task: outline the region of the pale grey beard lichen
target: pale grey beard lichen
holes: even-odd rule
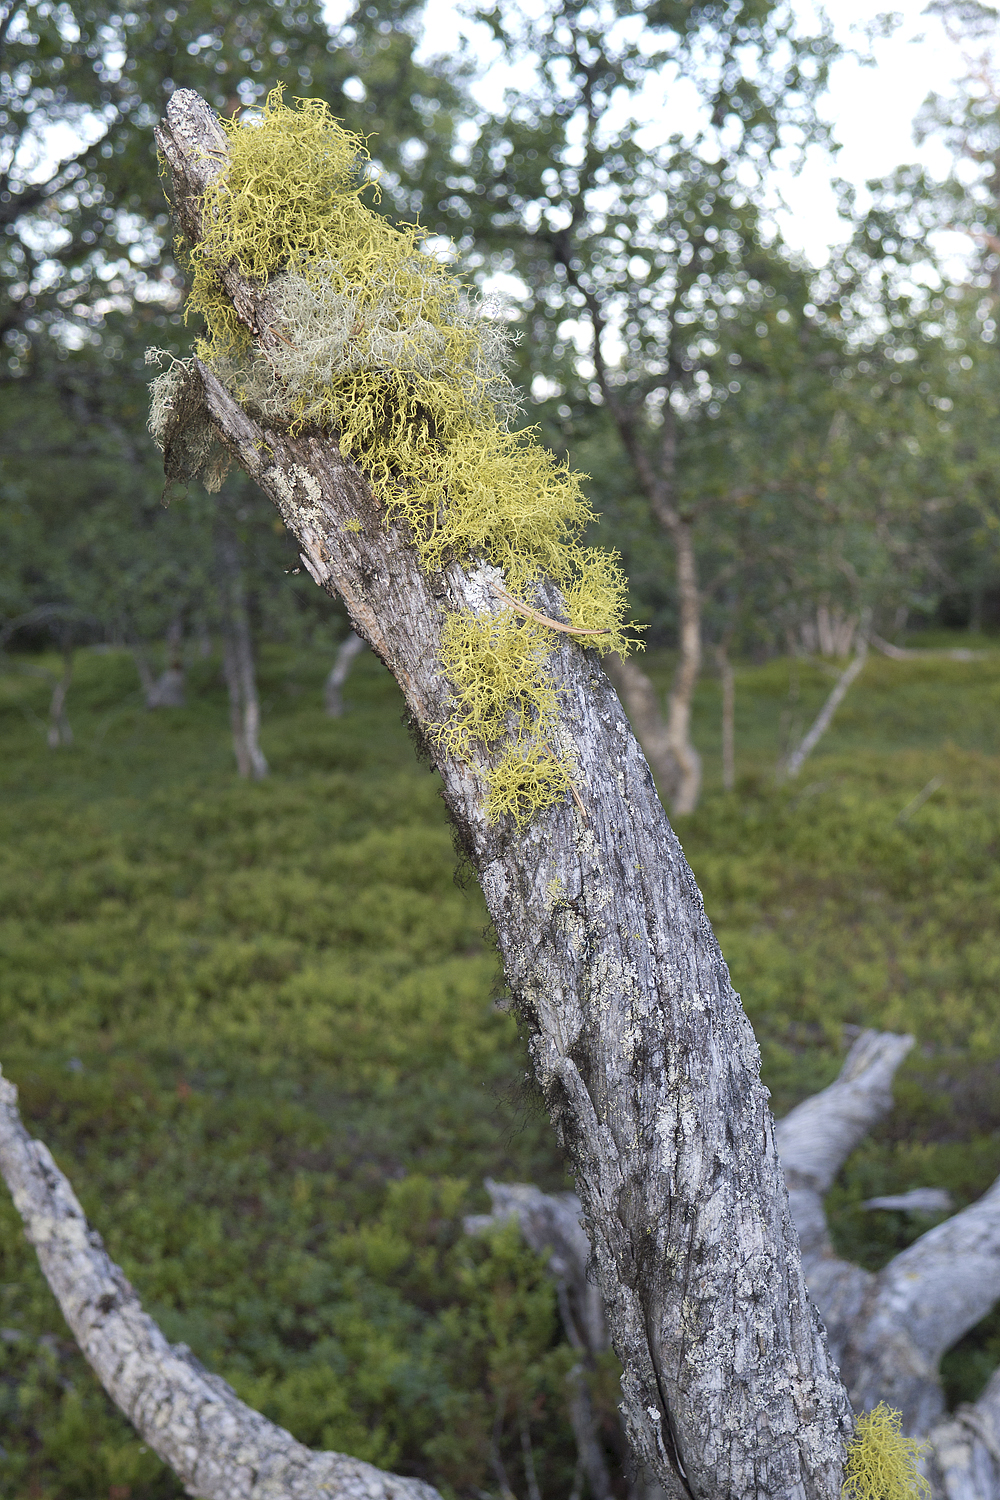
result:
[[[191,359],[178,359],[167,351],[155,347],[146,350],[146,364],[158,366],[168,360],[167,368],[150,383],[150,407],[148,429],[164,455],[164,469],[168,487],[172,482],[187,482],[198,478],[212,494],[220,489],[233,461],[228,449],[219,440],[205,408],[201,382],[193,370]]]
[[[506,372],[511,360],[511,335],[483,303],[466,296],[456,299],[453,279],[422,255],[402,263],[397,278],[409,294],[398,294],[395,274],[386,279],[376,302],[336,289],[345,282],[335,261],[311,264],[309,277],[294,269],[275,276],[269,284],[269,300],[274,316],[269,325],[278,335],[265,353],[255,344],[245,359],[219,358],[212,363],[213,372],[245,410],[260,423],[281,426],[329,422],[336,382],[346,376],[393,371],[419,380],[445,380],[465,397],[471,409],[488,410],[506,427],[519,411],[519,397]],[[152,348],[147,354],[147,363],[171,362],[151,384],[150,432],[165,455],[168,481],[201,478],[209,489],[218,490],[231,463],[196,395],[191,363]],[[442,305],[450,310],[447,324],[440,321]],[[415,279],[421,287],[420,297],[411,294]]]

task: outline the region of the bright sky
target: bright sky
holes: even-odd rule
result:
[[[846,58],[835,65],[824,111],[843,147],[834,160],[817,150],[799,177],[786,179],[782,187],[793,213],[781,217],[782,232],[789,243],[805,252],[816,265],[824,260],[829,246],[843,237],[843,222],[838,220],[831,179],[839,176],[862,188],[866,180],[886,176],[898,165],[919,160],[938,176],[946,174],[950,157],[941,143],[929,141],[918,149],[913,143],[913,121],[929,92],[950,93],[952,84],[964,71],[961,53],[937,19],[921,15],[927,0],[895,0],[891,8],[903,21],[891,38],[874,44],[877,67],[864,67]],[[860,43],[858,29],[873,17],[877,8],[860,0],[836,0],[832,8],[838,38],[847,45]]]
[[[913,120],[930,91],[949,92],[951,84],[963,71],[961,55],[938,20],[921,15],[927,0],[895,0],[892,9],[902,22],[891,38],[874,43],[875,67],[864,67],[847,58],[835,65],[824,111],[843,147],[836,158],[814,150],[800,175],[783,174],[779,187],[791,211],[777,215],[785,240],[819,266],[826,260],[829,246],[845,238],[846,226],[838,219],[832,178],[843,177],[862,189],[866,179],[884,176],[901,164],[919,159],[938,175],[945,173],[949,161],[942,145],[930,142],[918,149],[913,142]],[[442,51],[442,39],[468,35],[486,73],[475,94],[487,105],[499,104],[505,86],[517,86],[518,79],[484,29],[475,31],[459,19],[453,0],[428,0],[425,54]],[[834,0],[830,7],[840,41],[861,51],[868,48],[862,29],[882,7],[863,0]],[[795,0],[806,27],[813,12],[810,0]],[[954,252],[961,256],[967,246],[956,237]],[[675,86],[674,100],[681,102]]]

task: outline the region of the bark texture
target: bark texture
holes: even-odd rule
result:
[[[529,1028],[535,1071],[576,1175],[613,1342],[624,1366],[623,1405],[633,1448],[672,1496],[837,1498],[853,1419],[804,1283],[753,1035],[702,907],[702,901],[627,719],[595,655],[566,640],[555,644],[549,667],[562,701],[557,738],[575,762],[577,795],[536,818],[526,831],[486,823],[479,767],[431,747],[459,838],[481,880],[513,997]],[[426,733],[450,711],[450,690],[439,669],[440,637],[445,610],[495,611],[503,578],[492,566],[451,564],[439,574],[424,576],[402,530],[388,525],[366,482],[326,434],[260,428],[207,369],[195,361],[191,384],[224,445],[276,504],[316,582],[343,599],[354,626],[396,675],[416,729]],[[224,159],[225,139],[207,105],[187,90],[172,98],[159,141],[172,174],[177,212],[188,238],[199,238],[201,193]],[[265,349],[273,337],[266,288],[247,284],[231,266],[217,269],[238,314]],[[558,619],[563,603],[554,586],[542,585],[540,607]]]
[[[17,1089],[0,1075],[0,1167],[47,1280],[80,1347],[105,1389],[153,1450],[176,1472],[189,1494],[203,1500],[403,1500],[441,1500],[436,1490],[420,1481],[387,1474],[366,1463],[335,1453],[315,1453],[241,1402],[226,1381],[207,1372],[184,1345],[171,1346],[142,1306],[120,1268],[109,1259],[99,1235],[90,1227],[67,1179],[61,1174],[44,1143],[30,1139],[17,1110]]]
[[[913,1044],[913,1037],[868,1032],[859,1035],[835,1083],[804,1102],[776,1125],[776,1135],[801,1244],[807,1284],[823,1315],[833,1352],[841,1362],[856,1411],[870,1409],[883,1400],[902,1411],[905,1430],[930,1444],[924,1464],[936,1500],[996,1500],[1000,1493],[1000,1370],[993,1376],[978,1401],[946,1417],[938,1370],[941,1356],[1000,1301],[1000,1180],[975,1204],[929,1231],[875,1275],[836,1257],[829,1238],[822,1200],[848,1155],[891,1108],[893,1075]],[[516,1216],[528,1245],[549,1256],[551,1274],[571,1286],[586,1282],[590,1243],[568,1231],[574,1216],[580,1229],[581,1204],[572,1193],[548,1197],[529,1185],[488,1183],[493,1214],[466,1221],[470,1232],[482,1232],[486,1225]],[[948,1209],[949,1196],[938,1189],[920,1189],[906,1195],[870,1200],[866,1208]]]
[[[672,802],[679,784],[679,767],[672,748],[667,724],[662,714],[655,687],[650,679],[631,658],[623,658],[617,653],[610,653],[604,660],[605,669],[626,709],[661,794],[665,802]]]

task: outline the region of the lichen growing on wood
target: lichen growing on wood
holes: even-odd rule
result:
[[[929,1500],[931,1486],[918,1469],[919,1458],[928,1446],[903,1435],[901,1429],[901,1414],[882,1403],[858,1419],[854,1438],[848,1452],[842,1498],[846,1500]]]
[[[203,197],[203,239],[188,252],[192,283],[186,314],[203,316],[206,328],[194,351],[261,424],[335,431],[341,450],[363,469],[388,523],[404,524],[426,571],[485,561],[502,572],[505,590],[526,605],[545,576],[561,588],[567,623],[601,651],[629,650],[623,631],[626,586],[615,555],[581,545],[581,534],[594,517],[577,475],[540,446],[533,432],[509,430],[517,399],[506,373],[509,356],[505,330],[485,317],[474,292],[427,252],[418,226],[392,225],[363,200],[378,189],[365,179],[365,143],[335,122],[322,100],[300,100],[289,109],[277,90],[253,125],[224,121],[229,158]],[[547,625],[515,616],[498,600],[496,611],[462,611],[446,620],[441,661],[455,694],[451,716],[436,732],[452,752],[470,759],[475,749],[486,750],[487,815],[494,821],[510,813],[522,827],[531,814],[566,796],[571,773],[549,741],[559,702],[546,663],[559,638]],[[238,319],[216,269],[233,266],[250,281],[267,286],[274,337],[257,343]],[[153,433],[165,447],[176,426],[172,414],[181,376],[172,368],[153,383]],[[201,439],[183,453],[201,452]]]

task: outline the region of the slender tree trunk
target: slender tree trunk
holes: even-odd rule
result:
[[[183,616],[178,612],[171,621],[166,632],[165,649],[165,666],[163,672],[147,693],[147,708],[158,708],[183,707],[185,702],[185,677],[183,663]]]
[[[63,668],[62,674],[55,684],[50,702],[49,725],[47,736],[48,747],[53,748],[73,745],[73,732],[66,713],[66,700],[72,679],[74,664],[74,649],[72,644],[64,642],[62,646]]]
[[[701,666],[702,654],[701,629],[701,605],[692,524],[680,517],[673,529],[679,609],[679,660],[674,682],[668,701],[667,741],[678,768],[677,787],[672,809],[676,815],[692,813],[697,806],[701,785],[701,759],[691,740],[691,716],[693,696]]]
[[[147,655],[145,646],[140,643],[133,643],[129,647],[140,683],[140,687],[147,706],[149,706],[149,699],[155,688],[156,680]]]
[[[259,744],[260,713],[255,671],[252,637],[238,540],[219,507],[215,535],[219,607],[223,644],[223,669],[228,691],[234,751],[239,775],[247,779],[260,780],[268,774],[268,764]]]
[[[705,914],[702,900],[620,705],[595,656],[569,640],[556,645],[549,663],[560,706],[556,732],[575,766],[576,794],[540,813],[526,831],[488,822],[482,801],[486,751],[461,760],[435,740],[430,747],[461,842],[480,879],[513,997],[526,1026],[536,1075],[576,1176],[613,1343],[623,1364],[623,1410],[633,1450],[675,1500],[838,1500],[853,1417],[804,1282],[755,1042]],[[504,575],[487,563],[453,561],[432,578],[424,574],[402,528],[389,526],[364,477],[324,434],[261,428],[195,359],[178,402],[186,413],[198,403],[226,447],[277,506],[314,580],[342,599],[352,620],[397,678],[415,728],[426,735],[450,713],[451,690],[439,667],[446,611],[496,612]],[[202,194],[226,161],[226,139],[210,109],[189,90],[175,93],[157,138],[172,173],[175,207],[189,240],[200,239]],[[214,268],[242,321],[265,350],[278,338],[266,288],[246,282],[231,263]],[[537,602],[551,616],[564,606],[558,588],[542,581]]]
[[[324,706],[327,716],[336,718],[342,716],[344,709],[342,690],[357,655],[365,649],[366,642],[352,630],[339,647],[335,661],[324,686]]]
[[[733,668],[724,642],[716,647],[716,659],[720,674],[722,697],[722,771],[723,789],[728,792],[733,791],[735,784],[735,747],[734,740],[735,688]]]

